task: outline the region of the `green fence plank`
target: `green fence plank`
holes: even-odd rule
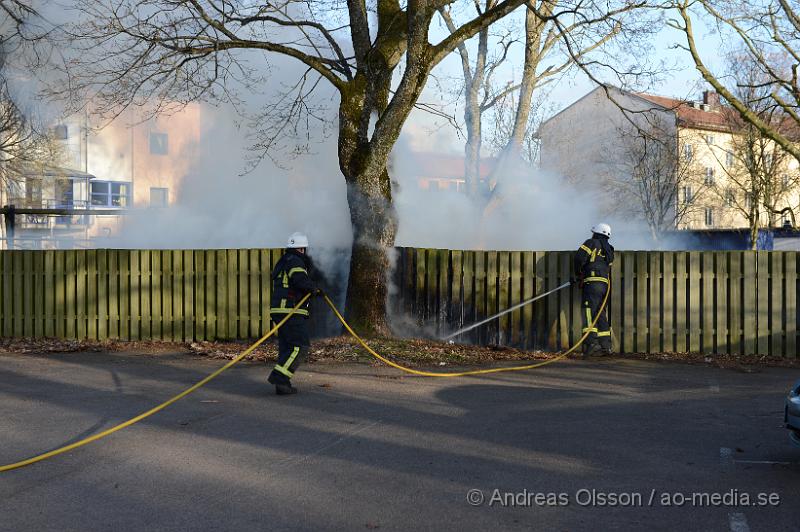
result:
[[[450,250],[441,249],[437,250],[438,260],[437,258],[438,267],[437,290],[436,296],[438,313],[436,319],[437,329],[440,334],[447,330],[447,324],[449,309],[449,305],[451,300],[449,296],[450,286]]]
[[[99,303],[98,298],[98,282],[97,259],[97,250],[85,250],[86,260],[87,284],[86,291],[87,313],[87,336],[91,339],[98,339],[98,323],[99,319],[98,314]]]
[[[46,250],[44,253],[44,313],[45,317],[44,328],[44,337],[56,337],[56,316],[55,295],[56,291],[55,276],[55,250]]]
[[[120,338],[127,340],[131,339],[131,292],[132,287],[131,272],[132,250],[118,250],[118,260],[120,271],[119,296],[119,310],[120,332]]]
[[[238,259],[237,251],[229,248],[226,252],[226,260],[227,274],[225,279],[226,287],[226,305],[225,309],[227,322],[226,331],[226,338],[232,339],[236,338],[238,329],[238,292],[237,281]]]
[[[498,254],[495,250],[487,252],[486,271],[486,317],[496,314],[499,310],[498,283]],[[498,320],[494,320],[485,326],[487,333],[488,342],[494,343],[498,342],[499,333]]]
[[[247,265],[248,274],[247,278],[248,294],[248,309],[249,321],[247,327],[247,336],[251,338],[257,338],[261,336],[259,333],[260,297],[259,262],[258,250],[254,249],[247,250]]]
[[[65,269],[66,277],[65,281],[66,293],[65,303],[66,307],[65,311],[66,319],[66,337],[70,339],[77,339],[77,252],[73,250],[67,250],[65,253]]]
[[[661,324],[663,303],[662,288],[663,277],[662,276],[662,253],[657,251],[648,252],[649,283],[648,281],[648,323],[649,339],[648,352],[665,352],[662,336]]]
[[[76,287],[75,292],[76,337],[80,339],[86,338],[87,334],[87,311],[86,288],[87,283],[86,260],[86,250],[76,250],[75,255],[76,259],[75,276]]]
[[[729,330],[728,318],[729,279],[728,252],[714,252],[715,276],[714,320],[715,338],[715,353],[730,353],[728,338]]]
[[[785,277],[784,266],[785,252],[769,252],[770,268],[770,289],[771,293],[770,302],[770,315],[769,319],[770,331],[770,354],[773,356],[784,356],[785,352],[785,341],[784,334],[786,329],[784,323],[784,310],[785,306],[784,299],[785,290],[784,285]]]
[[[183,309],[182,292],[182,253],[176,250],[166,250],[164,253],[164,261],[168,263],[167,277],[163,281],[168,284],[167,289],[167,295],[165,295],[165,313],[167,316],[167,327],[164,333],[166,339],[172,341],[182,341],[183,333],[182,313]]]
[[[497,312],[505,310],[509,308],[511,283],[510,279],[511,275],[510,266],[510,253],[504,251],[497,254]],[[499,318],[497,322],[498,334],[498,343],[503,344],[507,343],[511,337],[510,324],[510,314],[505,314]]]
[[[528,251],[522,253],[522,299],[527,300],[533,298],[536,287],[535,264],[535,253]],[[521,331],[523,344],[522,347],[526,349],[535,349],[534,338],[535,325],[534,322],[534,304],[528,304],[522,308],[521,315]]]
[[[23,279],[23,336],[33,336],[34,311],[33,304],[33,255],[35,252],[26,250],[22,252],[23,259],[22,263]]]
[[[144,249],[131,251],[131,337],[135,340],[148,340],[152,338],[152,304],[151,295],[152,283],[150,250]]]
[[[463,295],[463,318],[461,322],[461,326],[475,322],[475,317],[476,304],[475,295],[475,269],[476,252],[472,251],[465,251],[462,260],[462,273]],[[462,340],[470,336],[461,337]]]
[[[109,313],[108,308],[109,304],[108,279],[108,250],[101,249],[96,251],[97,277],[97,311],[98,315],[97,330],[97,338],[100,340],[105,340],[109,338]]]
[[[558,350],[562,348],[560,329],[560,307],[557,293],[546,298],[547,302],[547,325],[548,345],[551,350]],[[548,252],[546,255],[546,283],[545,287],[546,291],[552,290],[558,287],[559,265],[559,256],[558,252]]]
[[[208,291],[207,286],[208,280],[208,276],[206,268],[207,252],[204,250],[197,250],[194,254],[195,276],[194,289],[195,307],[195,315],[194,338],[199,341],[203,341],[209,339],[207,328],[207,310],[208,304],[206,299]]]
[[[735,355],[741,355],[743,351],[742,340],[743,315],[742,296],[742,253],[737,251],[729,253],[728,282],[729,289],[728,300],[729,353]]]
[[[487,298],[486,294],[487,288],[487,255],[485,251],[477,251],[475,257],[474,276],[475,274],[475,317],[474,321],[479,321],[487,317]],[[484,342],[488,336],[485,327],[479,327],[475,336],[478,342]]]
[[[786,256],[785,273],[785,317],[786,343],[784,356],[790,358],[797,358],[798,315],[797,310],[798,288],[797,265],[800,254],[796,253],[787,252]]]
[[[423,249],[416,249],[416,262],[415,299],[415,312],[418,319],[425,321],[427,317],[427,306],[426,285],[427,273],[426,262],[427,250]]]
[[[463,275],[463,252],[458,250],[451,251],[451,259],[452,273],[450,281],[450,287],[451,301],[448,328],[453,329],[457,328],[463,324],[463,291],[462,287]]]
[[[510,273],[509,298],[508,305],[514,306],[520,303],[524,300],[522,261],[522,252],[510,252]],[[509,321],[510,333],[508,337],[512,345],[521,346],[522,339],[521,332],[522,309],[518,309],[511,313]]]
[[[271,270],[272,266],[271,259],[271,250],[261,250],[259,253],[259,279],[261,299],[260,304],[260,332],[263,336],[270,328],[270,316],[271,278]]]
[[[23,262],[22,251],[13,249],[10,253],[10,259],[12,266],[12,288],[11,293],[13,313],[12,314],[12,328],[10,336],[19,337],[24,336],[24,331],[23,316],[24,312],[23,289],[24,282],[23,273]]]
[[[698,252],[689,252],[687,272],[688,282],[689,313],[687,317],[689,333],[689,351],[695,353],[700,352],[702,345],[701,341],[702,333],[702,328],[700,306],[702,302],[701,297],[701,254]]]
[[[770,271],[769,252],[756,252],[757,268],[757,284],[758,288],[757,303],[758,307],[757,314],[756,330],[757,340],[757,355],[770,355],[769,348],[771,333],[769,326],[770,312],[769,306],[770,294],[770,289],[769,285],[770,277]]]
[[[757,353],[758,349],[757,335],[758,331],[757,323],[758,299],[758,293],[757,252],[751,251],[743,253],[743,269],[744,273],[743,304],[744,326],[743,330],[745,355],[752,355]]]
[[[611,271],[611,292],[609,296],[609,315],[612,334],[612,340],[614,349],[618,352],[622,352],[622,339],[620,335],[622,329],[621,327],[624,304],[623,294],[624,290],[624,285],[622,281],[622,264],[621,253],[617,252],[615,255],[615,261]],[[580,311],[580,307],[581,291],[579,285],[575,284],[571,288],[574,294],[574,304],[576,307],[577,316],[573,318],[578,324],[578,332],[582,330]]]
[[[32,288],[32,315],[33,321],[31,335],[37,338],[43,337],[44,321],[44,293],[43,289],[44,275],[44,271],[43,262],[44,256],[41,251],[37,251],[32,254],[32,269],[31,276],[33,285]]]
[[[237,324],[238,326],[236,336],[238,338],[245,339],[249,337],[250,308],[249,293],[249,271],[248,254],[246,249],[236,250],[237,270],[237,275],[236,284],[238,293],[237,300]]]
[[[675,352],[675,338],[674,323],[675,301],[675,271],[674,267],[675,253],[669,251],[661,253],[662,259],[662,305],[661,309],[662,321],[662,331],[663,345],[662,350],[666,352]]]
[[[714,254],[711,252],[701,254],[702,282],[702,299],[701,303],[702,307],[702,353],[711,354],[715,352],[714,339],[714,286],[715,282],[714,277]]]
[[[182,275],[182,299],[183,303],[182,318],[182,333],[183,341],[191,341],[195,340],[194,324],[195,320],[194,305],[195,270],[194,257],[195,254],[193,250],[182,250],[182,261],[183,268]]]
[[[119,250],[110,250],[108,255],[109,275],[109,334],[112,339],[116,339],[121,338],[121,321],[120,314],[121,302],[120,289],[122,281],[121,278],[121,270],[119,254]]]
[[[172,253],[168,250],[163,250],[159,252],[161,259],[161,294],[162,323],[161,338],[165,340],[171,340],[173,335],[173,278]]]
[[[229,339],[228,300],[228,275],[227,250],[218,250],[216,254],[216,261],[217,287],[216,296],[217,338],[222,339]]]
[[[162,254],[160,250],[152,250],[148,253],[150,261],[150,270],[149,287],[147,290],[143,289],[142,293],[149,293],[150,305],[150,338],[157,340],[164,340],[165,316],[164,308],[165,302],[165,293],[164,262]]]
[[[635,326],[635,348],[636,352],[646,352],[648,348],[648,339],[647,300],[649,291],[648,286],[649,281],[648,268],[649,264],[647,252],[641,251],[635,252],[636,262],[636,281]]]
[[[684,252],[676,252],[675,255],[675,327],[675,348],[676,352],[683,353],[688,351],[688,342],[689,322],[687,318],[689,312],[687,286],[687,275],[688,255]]]

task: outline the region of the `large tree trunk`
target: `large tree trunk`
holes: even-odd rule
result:
[[[346,304],[347,314],[353,327],[367,334],[389,335],[389,329],[386,317],[386,309],[388,290],[387,285],[391,267],[389,260],[389,253],[394,244],[396,229],[396,219],[391,201],[390,190],[378,195],[367,192],[363,188],[374,189],[374,184],[383,189],[388,188],[389,182],[388,174],[385,169],[377,175],[359,175],[354,184],[348,186],[348,199],[353,230],[353,241]],[[359,183],[371,183],[368,187],[358,186]]]

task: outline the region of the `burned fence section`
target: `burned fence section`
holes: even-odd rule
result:
[[[616,348],[621,352],[673,352],[714,353],[797,357],[798,333],[797,307],[799,254],[795,252],[677,252],[645,251],[618,253],[612,273],[611,320]],[[543,252],[465,251],[400,248],[395,275],[398,288],[393,311],[412,316],[429,335],[441,336],[561,285],[571,277],[572,252]],[[575,342],[581,335],[580,290],[574,285],[514,312],[462,336],[461,340],[475,343],[512,345],[530,349],[560,349]]]

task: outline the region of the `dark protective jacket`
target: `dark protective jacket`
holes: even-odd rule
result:
[[[311,259],[307,255],[300,253],[294,249],[287,249],[274,268],[272,275],[271,314],[288,314],[304,296],[316,289],[310,277],[310,272],[313,266]],[[296,311],[295,315],[309,316],[310,298]]]
[[[592,237],[584,242],[577,251],[574,258],[574,265],[576,276],[585,282],[602,281],[607,282],[609,278],[611,265],[614,259],[614,248],[609,242],[607,237],[595,233]]]

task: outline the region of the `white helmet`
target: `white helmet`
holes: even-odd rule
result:
[[[609,224],[605,223],[599,223],[592,227],[591,231],[594,233],[600,234],[610,238],[611,236],[611,228]]]
[[[287,248],[295,249],[302,248],[308,248],[309,245],[307,236],[304,234],[299,232],[295,232],[288,238]]]

